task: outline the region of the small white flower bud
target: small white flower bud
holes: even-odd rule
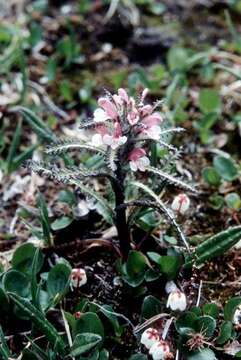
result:
[[[186,295],[178,289],[169,294],[168,300],[167,303],[167,307],[169,307],[173,310],[175,311],[176,310],[185,311],[185,310],[187,306],[187,302]]]
[[[85,285],[87,282],[87,276],[85,270],[81,268],[73,268],[71,274],[71,286],[76,288]]]
[[[173,282],[175,281],[168,281],[165,286],[165,290],[167,294],[171,294],[169,293],[176,291],[178,289],[175,283]]]
[[[170,353],[170,349],[168,343],[162,340],[159,341],[154,343],[149,352],[153,359],[154,360],[163,360],[167,358],[167,357]]]
[[[181,213],[183,215],[189,208],[190,204],[190,200],[188,196],[186,194],[182,193],[182,194],[177,195],[174,199],[171,206],[172,210],[176,212]]]
[[[149,328],[145,330],[142,335],[141,338],[140,342],[148,349],[150,349],[154,343],[155,343],[160,340],[160,338],[157,330],[153,328]]]

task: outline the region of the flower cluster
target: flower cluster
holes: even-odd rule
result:
[[[149,104],[145,106],[144,101],[149,90],[144,89],[138,103],[133,97],[129,96],[125,90],[120,88],[117,94],[112,95],[108,93],[105,97],[99,98],[98,103],[99,107],[94,112],[95,133],[92,137],[91,144],[95,146],[106,146],[114,150],[129,142],[131,138],[150,139],[157,140],[160,138],[161,130],[160,125],[162,121],[161,115],[155,111],[156,107]],[[150,163],[144,148],[139,147],[132,148],[128,155],[129,164],[132,171],[145,171],[145,169]]]
[[[141,337],[141,343],[149,350],[149,354],[152,356],[153,360],[164,360],[173,359],[173,354],[170,352],[170,348],[167,342],[161,339],[157,330],[153,328],[147,328],[143,333]]]

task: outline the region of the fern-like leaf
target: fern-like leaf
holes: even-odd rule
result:
[[[92,197],[100,204],[103,209],[103,215],[107,221],[111,223],[114,215],[114,211],[105,199],[94,191],[88,186],[83,183],[84,178],[88,177],[105,176],[96,172],[97,173],[93,173],[81,172],[80,168],[78,173],[74,170],[66,168],[65,169],[61,169],[55,165],[51,166],[45,165],[47,164],[32,161],[28,161],[26,165],[35,172],[39,174],[63,183],[77,186],[85,195]]]
[[[152,167],[150,167],[150,166],[146,168],[147,171],[157,175],[166,180],[171,184],[192,192],[197,192],[197,190],[193,187],[191,185],[187,184],[178,178],[175,177],[167,173],[166,173],[159,169]]]
[[[117,153],[118,149],[113,150],[113,148],[112,150],[110,146],[107,150],[106,155],[106,162],[107,166],[110,170],[114,172],[116,169],[116,164],[115,164],[117,157]]]
[[[83,150],[87,150],[100,153],[103,154],[105,153],[104,150],[94,146],[87,144],[82,143],[81,144],[79,140],[71,139],[64,139],[52,144],[46,148],[45,152],[48,154],[55,155],[59,155],[75,149]]]
[[[156,203],[155,208],[156,208],[162,211],[172,223],[175,227],[188,252],[190,252],[189,244],[188,243],[185,237],[185,236],[180,228],[172,212],[163,202],[158,196],[158,195],[153,192],[149,187],[139,182],[135,181],[134,181],[129,184],[143,190],[144,192],[154,199]],[[150,207],[155,207],[153,206],[152,206],[149,202]]]

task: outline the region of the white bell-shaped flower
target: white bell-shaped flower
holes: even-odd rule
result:
[[[153,345],[155,343],[160,340],[159,334],[157,330],[153,328],[148,328],[142,333],[141,340],[140,342],[148,349],[150,349]]]
[[[73,268],[71,274],[71,286],[77,288],[82,286],[86,284],[87,282],[87,278],[86,271],[84,269],[80,268]]]
[[[174,199],[171,206],[172,210],[179,213],[183,215],[189,208],[190,204],[190,200],[188,196],[186,194],[182,193],[182,194],[177,195]]]
[[[159,341],[154,343],[152,347],[151,347],[149,352],[153,359],[154,360],[163,360],[168,358],[166,357],[170,355],[170,348],[167,342],[163,340],[161,340]]]
[[[233,324],[237,325],[241,325],[241,305],[239,306],[238,306],[234,313],[233,320]]]
[[[176,311],[176,310],[185,311],[187,306],[187,302],[186,295],[178,289],[176,290],[171,292],[168,297],[167,306],[171,308],[171,310]]]

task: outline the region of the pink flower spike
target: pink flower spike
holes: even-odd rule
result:
[[[104,110],[105,110],[106,113],[111,119],[116,120],[118,118],[118,114],[115,106],[109,99],[105,98],[99,98],[98,103],[100,107]]]
[[[118,94],[123,101],[127,103],[129,102],[129,98],[127,93],[125,89],[121,88],[119,89],[118,90]]]

